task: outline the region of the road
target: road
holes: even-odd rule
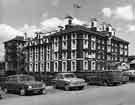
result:
[[[57,90],[53,90],[54,92],[46,94],[47,95],[43,95],[25,96],[19,96],[10,98],[6,98],[2,100],[0,100],[0,105],[135,105],[135,83],[128,83],[123,85],[117,86],[111,86],[107,87],[99,86],[92,87],[94,86],[90,86],[84,90],[79,91],[67,91]]]

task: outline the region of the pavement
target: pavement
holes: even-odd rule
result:
[[[135,98],[134,100],[135,95],[134,86],[135,88],[135,83],[127,83],[127,84],[116,86],[112,86],[106,87],[108,86],[89,86],[85,89],[83,90],[79,90],[65,91],[58,89],[53,89],[51,86],[47,87],[48,93],[45,95],[41,95],[23,96],[19,96],[11,98],[6,98],[2,100],[0,100],[0,105],[18,105],[19,102],[19,105],[135,105]],[[54,91],[52,94],[51,91]]]

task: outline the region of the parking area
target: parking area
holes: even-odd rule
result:
[[[90,85],[83,90],[77,90],[65,91],[61,89],[55,89],[51,87],[47,88],[47,94],[45,95],[35,95],[21,96],[14,94],[7,94],[5,99],[1,100],[0,101],[0,105],[18,105],[19,102],[19,105],[134,105],[135,102],[133,97],[135,96],[134,91],[135,84],[133,81],[132,83],[128,82],[130,83],[114,86],[98,86]]]
[[[11,98],[24,97],[37,96],[42,95],[40,94],[33,94],[25,96],[21,96],[18,94],[11,92],[9,94],[8,92],[5,96],[5,99]],[[50,94],[60,93],[65,92],[63,89],[56,89],[52,87],[54,86],[47,86],[46,91],[47,91],[47,95]],[[92,89],[96,88],[100,88],[104,86],[89,85],[84,89],[91,89],[94,88]],[[71,89],[73,90],[69,90],[72,91],[78,91],[78,89]]]

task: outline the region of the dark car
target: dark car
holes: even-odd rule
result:
[[[52,81],[55,88],[64,88],[65,90],[69,90],[71,88],[78,88],[83,89],[87,84],[84,79],[77,78],[75,74],[73,73],[58,73],[54,79]]]
[[[110,70],[106,71],[108,70],[104,71],[100,71],[90,72],[88,76],[86,77],[86,81],[90,84],[106,85],[115,85],[127,82],[127,78],[123,76],[121,71],[118,71],[114,70],[116,71],[112,70],[114,71],[108,71]]]
[[[44,83],[37,81],[36,81],[34,77],[29,75],[19,74],[20,75],[15,75],[9,76],[7,77],[5,82],[4,84],[4,88],[7,92],[10,91],[14,91],[20,94],[21,95],[26,95],[28,93],[32,92],[36,93],[34,92],[38,93],[36,92],[43,94],[47,93],[46,92],[46,85]]]

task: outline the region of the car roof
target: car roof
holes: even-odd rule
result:
[[[73,73],[57,73],[57,75],[61,75],[70,74],[75,74]]]
[[[16,77],[25,76],[29,76],[31,75],[22,74],[19,74],[15,75],[11,75],[7,77]]]

